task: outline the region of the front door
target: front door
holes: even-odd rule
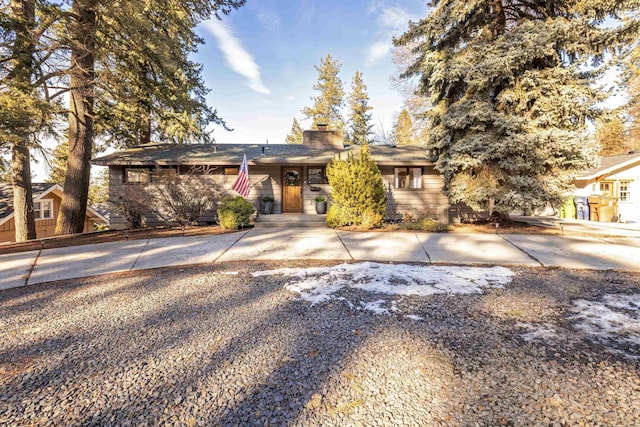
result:
[[[285,167],[283,170],[283,213],[302,213],[302,169],[299,167]]]

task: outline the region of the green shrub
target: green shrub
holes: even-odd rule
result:
[[[351,226],[368,229],[380,226],[386,211],[386,202],[384,185],[380,171],[375,161],[371,158],[368,146],[363,145],[357,157],[349,153],[346,159],[336,158],[329,163],[326,169],[326,173],[331,189],[331,207],[327,216],[327,223],[330,227]]]
[[[234,229],[243,228],[249,225],[250,221],[250,216],[256,211],[252,206],[244,197],[227,195],[220,202],[217,210],[220,227],[227,229]]]
[[[326,222],[329,227],[334,228],[342,226],[347,222],[348,222],[343,216],[344,213],[342,209],[340,209],[333,203],[329,208],[326,217]]]
[[[366,229],[370,229],[378,227],[382,224],[383,220],[383,215],[370,209],[368,209],[363,212],[360,225],[360,228]]]

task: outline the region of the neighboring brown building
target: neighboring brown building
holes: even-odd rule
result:
[[[55,228],[63,191],[62,185],[50,183],[32,183],[33,190],[34,210],[37,238],[53,237]],[[11,242],[15,242],[15,225],[13,207],[13,190],[11,185],[7,184],[0,184],[0,243]],[[94,224],[108,224],[108,221],[99,213],[92,208],[88,207],[83,232],[94,231]]]
[[[319,195],[329,196],[330,189],[325,176],[325,166],[336,156],[346,157],[348,153],[357,153],[360,147],[344,145],[342,133],[338,131],[304,131],[304,143],[300,145],[274,144],[259,145],[237,144],[199,144],[193,145],[155,144],[140,146],[94,159],[92,164],[109,167],[109,185],[110,199],[115,200],[127,193],[136,193],[153,200],[146,215],[147,226],[162,222],[154,213],[162,202],[154,193],[154,187],[164,177],[171,175],[185,175],[223,194],[236,194],[231,190],[244,154],[247,156],[249,173],[252,187],[248,198],[259,212],[261,198],[267,195],[275,198],[274,214],[287,213],[315,213],[315,197]],[[442,191],[444,183],[443,178],[434,168],[434,159],[430,158],[424,146],[398,146],[370,145],[370,153],[380,168],[387,193],[387,212],[389,217],[397,218],[406,213],[416,216],[424,212],[445,222],[449,221],[450,204]],[[127,223],[112,210],[110,218],[110,228],[115,229],[125,228]]]

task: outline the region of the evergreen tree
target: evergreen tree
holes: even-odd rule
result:
[[[11,170],[9,164],[1,156],[0,159],[0,183],[10,184],[11,182]]]
[[[116,8],[112,7],[102,13],[102,20],[110,24],[98,27],[101,43],[100,49],[96,104],[96,133],[106,137],[111,142],[120,147],[129,147],[159,140],[182,143],[209,139],[204,129],[211,122],[227,127],[214,110],[207,106],[205,97],[208,92],[201,78],[201,66],[188,58],[202,41],[194,32],[195,26],[201,21],[213,15],[218,17],[243,4],[245,0],[219,0],[200,2],[177,0],[168,1],[146,0],[148,6],[141,8],[137,2],[121,0]]]
[[[631,82],[629,91],[631,96],[631,100],[629,104],[629,114],[631,122],[628,134],[631,148],[635,150],[640,150],[640,73]]]
[[[410,114],[406,108],[401,111],[396,120],[393,132],[393,136],[394,140],[397,145],[412,145],[416,143],[415,139],[414,134],[413,122]]]
[[[329,54],[321,61],[320,66],[314,66],[318,73],[318,81],[312,88],[320,93],[316,96],[311,98],[313,102],[313,106],[303,108],[302,112],[306,118],[312,119],[312,129],[317,129],[317,124],[327,124],[330,129],[344,129],[344,121],[341,114],[341,109],[344,104],[344,95],[343,84],[338,75],[342,65]]]
[[[476,209],[495,210],[503,220],[512,209],[524,210],[550,203],[559,205],[570,186],[572,175],[594,164],[595,149],[587,144],[586,124],[597,115],[596,103],[602,97],[591,84],[599,73],[605,53],[614,40],[628,44],[631,33],[628,26],[611,28],[599,25],[608,16],[619,16],[632,8],[632,1],[606,2],[579,1],[575,2],[559,2],[499,0],[485,1],[433,0],[431,14],[417,23],[411,23],[407,32],[394,42],[400,45],[414,43],[415,61],[404,74],[420,78],[419,94],[428,96],[433,108],[429,114],[433,126],[429,139],[429,147],[440,152],[437,167],[444,175],[451,202],[464,202]],[[591,65],[591,71],[585,72],[585,65]]]
[[[295,117],[294,117],[291,130],[289,134],[287,135],[285,140],[286,144],[303,144],[303,131],[299,123]]]
[[[109,134],[117,140],[118,129],[124,128],[133,135],[124,145],[151,141],[153,114],[159,123],[164,124],[155,131],[181,141],[203,136],[204,126],[211,121],[223,122],[205,105],[204,98],[205,90],[202,84],[199,65],[186,60],[201,41],[193,31],[200,20],[229,11],[244,4],[245,0],[214,0],[206,2],[142,0],[142,4],[123,0],[112,1],[107,5],[104,0],[72,0],[68,41],[71,53],[70,81],[69,148],[63,198],[55,231],[56,235],[78,233],[82,231],[90,181],[90,164],[94,135],[94,117],[101,117],[100,126],[96,130]]]
[[[64,186],[64,182],[66,173],[66,166],[68,154],[68,141],[64,140],[57,145],[52,154],[51,165],[51,169],[47,178],[46,182],[51,183],[55,183]]]
[[[88,200],[89,204],[93,206],[97,206],[103,204],[107,204],[109,200],[109,168],[102,168],[98,173],[92,176],[91,183],[89,190]]]
[[[36,27],[35,8],[35,0],[15,0],[3,5],[2,23],[0,37],[2,42],[0,46],[2,57],[0,64],[0,80],[2,84],[0,92],[0,144],[9,144],[11,152],[11,172],[14,198],[13,203],[15,227],[15,240],[18,242],[36,238],[35,223],[33,212],[33,204],[30,165],[30,145],[38,124],[38,118],[47,114],[42,106],[38,92],[32,83],[35,73],[33,59],[35,52],[35,31]]]
[[[93,123],[94,119],[96,43],[99,0],[73,0],[71,6],[72,19],[69,27],[70,63],[69,109],[68,152],[63,195],[54,235],[74,234],[83,232],[87,205],[90,180],[90,164],[94,135]]]
[[[350,111],[349,126],[346,139],[352,144],[361,145],[368,144],[371,140],[371,136],[373,125],[371,122],[371,113],[372,107],[368,105],[369,99],[367,92],[367,88],[362,79],[362,73],[356,71],[352,81],[351,92],[348,98],[348,104]]]
[[[629,136],[624,123],[620,117],[614,117],[609,120],[599,120],[596,129],[596,140],[599,146],[599,154],[602,156],[606,156],[619,154],[623,154],[630,150],[631,146],[629,143]]]
[[[628,147],[635,150],[640,150],[640,46],[639,44],[627,59],[627,65],[625,75],[625,82],[629,97],[629,101],[626,107],[629,119],[628,138]]]
[[[414,43],[409,44],[411,45],[395,46],[392,51],[392,59],[397,68],[397,72],[392,75],[392,82],[404,97],[404,110],[407,110],[408,116],[411,120],[411,124],[413,139],[411,143],[424,144],[428,141],[431,123],[428,117],[428,113],[432,107],[429,98],[418,93],[419,79],[415,78],[402,78],[400,77],[415,60],[415,56],[412,52],[411,48]],[[391,133],[391,138],[395,139],[395,125]],[[393,144],[401,144],[394,140]]]
[[[386,202],[384,185],[380,171],[376,163],[371,157],[368,146],[364,144],[356,157],[350,152],[346,159],[336,158],[327,165],[326,173],[331,189],[331,205],[327,214],[327,224],[331,227],[349,226],[353,225],[364,228],[372,228],[380,225],[386,212]]]

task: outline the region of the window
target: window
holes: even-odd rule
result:
[[[307,171],[308,173],[308,184],[327,184],[328,182],[326,175],[325,168],[323,167],[309,167]]]
[[[413,168],[409,168],[405,167],[403,168],[394,168],[394,184],[395,188],[400,189],[422,189],[422,167]]]
[[[629,188],[630,182],[628,181],[620,181],[619,196],[619,200],[622,202],[626,202],[630,201],[630,193]]]
[[[239,167],[228,167],[224,169],[224,175],[238,175],[239,173]]]
[[[150,174],[148,169],[136,168],[126,168],[125,171],[125,183],[148,183],[150,180]]]
[[[34,203],[34,218],[37,220],[53,219],[53,201],[50,199],[45,199]]]
[[[611,182],[600,182],[599,189],[603,196],[612,196],[612,190],[613,186]]]

